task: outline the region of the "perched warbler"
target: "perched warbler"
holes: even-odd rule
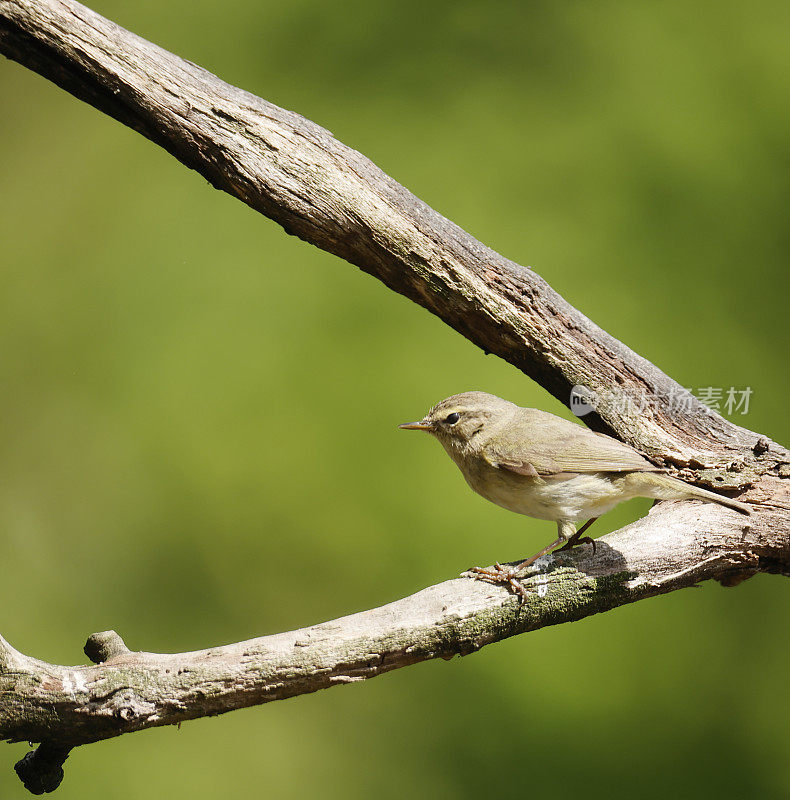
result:
[[[488,500],[513,512],[540,519],[557,521],[559,538],[533,556],[514,567],[497,564],[489,569],[476,567],[472,571],[477,577],[496,583],[504,583],[525,599],[527,591],[516,579],[523,570],[541,556],[558,546],[570,547],[582,542],[594,543],[592,539],[581,536],[593,521],[623,501],[636,497],[670,500],[693,499],[714,502],[746,514],[751,514],[749,507],[737,501],[691,485],[667,475],[630,446],[609,436],[597,433],[545,411],[522,407],[485,392],[471,391],[449,397],[431,408],[421,421],[399,425],[401,429],[426,431],[436,437],[459,468],[470,487]],[[583,520],[588,522],[577,532],[577,526]]]

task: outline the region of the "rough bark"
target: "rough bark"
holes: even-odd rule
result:
[[[165,148],[212,183],[279,223],[286,231],[343,258],[431,311],[476,344],[516,365],[566,404],[574,384],[601,393],[614,389],[638,399],[647,393],[652,401],[645,409],[608,406],[585,420],[595,428],[617,435],[658,461],[669,465],[720,468],[706,478],[734,488],[745,484],[754,471],[722,469],[747,455],[747,466],[760,452],[758,471],[783,457],[764,448],[771,443],[709,412],[695,397],[678,409],[671,406],[683,388],[572,307],[531,270],[504,258],[434,211],[358,153],[334,139],[329,132],[306,119],[226,83],[210,73],[129,32],[71,0],[0,0],[0,52],[36,71]]]
[[[659,504],[648,516],[597,541],[596,553],[588,546],[543,557],[524,581],[531,593],[524,604],[503,588],[461,577],[425,589],[397,602],[311,627],[201,651],[171,655],[129,651],[115,632],[92,635],[84,649],[97,666],[56,666],[22,655],[0,637],[0,737],[13,741],[41,741],[58,748],[64,759],[71,747],[146,728],[172,724],[365,679],[425,660],[469,654],[492,642],[541,627],[568,622],[713,578],[731,586],[760,571],[790,574],[790,547],[785,530],[790,498],[777,479],[766,479],[760,491],[749,496],[762,510],[752,519],[712,504],[693,502]]]
[[[562,623],[712,578],[731,585],[759,571],[790,574],[788,535],[790,455],[782,447],[711,412],[658,369],[576,311],[532,271],[495,253],[419,200],[362,156],[310,121],[227,84],[206,71],[138,37],[71,0],[0,0],[0,51],[154,141],[211,182],[282,225],[285,230],[352,263],[431,311],[480,347],[511,362],[565,403],[574,385],[633,397],[635,405],[605,404],[584,419],[592,427],[616,435],[688,480],[737,493],[756,509],[751,519],[715,506],[691,502],[662,504],[643,520],[601,539],[595,555],[588,547],[543,558],[526,581],[534,591],[523,607],[503,589],[467,579],[450,580],[384,607],[309,628],[194,653],[167,655],[128,651],[116,634],[93,635],[85,651],[98,666],[61,667],[23,656],[0,638],[0,738],[44,743],[16,766],[31,792],[51,791],[61,780],[63,762],[73,746],[153,726],[166,725],[362,679],[427,659],[468,653],[497,640],[547,625]]]

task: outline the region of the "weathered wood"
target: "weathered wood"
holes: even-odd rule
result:
[[[703,477],[708,485],[743,487],[759,473],[788,457],[783,448],[712,413],[693,396],[678,404],[683,388],[571,306],[530,269],[507,260],[434,211],[365,158],[310,121],[230,85],[210,73],[121,28],[72,0],[0,0],[0,50],[154,141],[211,182],[282,225],[285,230],[352,263],[431,311],[486,351],[497,354],[525,372],[567,405],[574,384],[599,393],[615,392],[635,398],[636,406],[608,405],[584,420],[593,427],[618,436],[660,463],[678,467],[714,467]]]
[[[711,504],[692,501],[659,504],[647,517],[598,540],[595,555],[589,545],[541,558],[524,582],[531,592],[523,606],[507,589],[464,577],[435,585],[397,602],[311,627],[201,651],[171,655],[128,651],[116,633],[100,635],[113,646],[99,653],[108,659],[94,666],[55,666],[24,656],[0,640],[0,739],[57,742],[62,745],[78,745],[150,727],[172,724],[365,679],[425,660],[473,653],[485,645],[527,631],[574,620],[713,578],[730,586],[758,572],[790,573],[790,547],[784,528],[790,504],[790,494],[776,489],[777,479],[767,479],[762,490],[772,504],[751,517]]]

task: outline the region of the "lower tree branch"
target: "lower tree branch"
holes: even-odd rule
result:
[[[173,724],[363,680],[429,659],[470,654],[491,643],[546,626],[569,622],[640,600],[714,579],[731,586],[760,572],[790,574],[790,544],[784,531],[790,507],[790,493],[778,479],[766,478],[746,496],[756,510],[751,518],[710,503],[670,502],[657,505],[648,516],[598,540],[595,554],[589,546],[543,557],[524,578],[531,594],[523,604],[505,589],[465,577],[450,580],[384,606],[306,628],[196,652],[167,654],[130,651],[113,631],[92,635],[84,649],[96,665],[67,667],[50,664],[19,653],[0,637],[0,739],[45,743],[18,763],[17,770],[30,790],[52,791],[62,776],[62,764],[72,747],[143,729]]]

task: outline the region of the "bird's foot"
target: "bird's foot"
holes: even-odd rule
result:
[[[497,561],[493,566],[488,568],[480,567],[473,567],[463,574],[464,576],[494,584],[499,584],[507,586],[515,595],[519,597],[521,603],[525,603],[531,591],[517,580],[523,565],[518,565],[518,567],[508,566],[504,566]]]
[[[596,541],[592,537],[586,536],[582,536],[578,533],[569,538],[566,543],[554,552],[560,552],[572,549],[574,547],[581,544],[591,544],[593,549],[593,555],[596,551]]]
[[[570,549],[577,545],[587,543],[591,544],[593,548],[593,556],[596,551],[596,544],[595,540],[588,536],[583,536],[587,529],[598,519],[594,517],[587,520],[583,526],[569,537],[563,546],[554,552],[559,552]],[[562,536],[562,528],[560,533]]]

